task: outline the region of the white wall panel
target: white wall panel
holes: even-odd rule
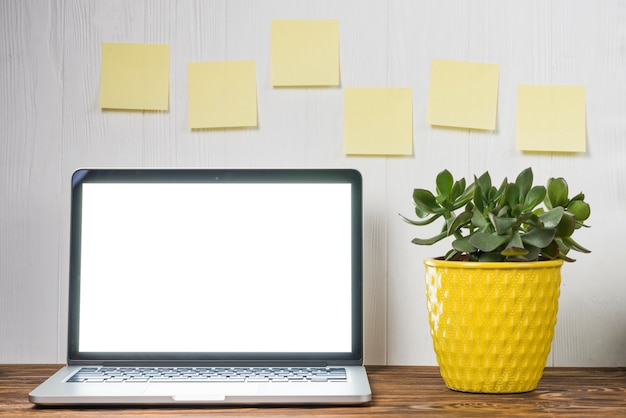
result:
[[[59,299],[60,251],[58,245],[61,231],[60,176],[59,158],[63,151],[59,140],[61,131],[62,63],[59,52],[62,48],[61,12],[57,4],[25,2],[1,2],[0,7],[0,133],[0,202],[0,361],[26,361],[39,358],[57,359],[58,355],[59,325]]]
[[[390,0],[177,0],[100,1],[96,0],[2,0],[0,8],[0,363],[65,361],[69,223],[69,178],[75,168],[92,166],[239,167],[353,167],[362,171],[365,182],[365,242],[366,362],[370,364],[435,364],[427,324],[421,259],[444,253],[445,245],[425,249],[409,243],[417,231],[402,222],[397,213],[411,214],[413,187],[433,187],[436,173],[447,167],[456,176],[469,176],[490,170],[495,178],[514,175],[531,165],[537,179],[565,175],[574,191],[584,190],[592,207],[591,229],[582,232],[579,240],[594,252],[565,267],[559,316],[550,365],[626,366],[626,281],[619,263],[625,226],[616,224],[626,208],[626,118],[626,3],[619,0],[440,1]],[[518,84],[561,84],[586,86],[588,149],[586,154],[522,153],[515,148],[515,115]],[[414,155],[409,157],[348,157],[343,154],[343,89],[347,87],[409,87],[413,93]],[[425,119],[431,59],[436,58],[495,63],[501,65],[497,127],[494,132],[429,127]],[[98,106],[101,42],[169,43],[170,47],[170,106],[166,112],[102,111]],[[258,128],[190,130],[187,125],[187,62],[216,60],[254,60],[257,64]],[[273,88],[270,84],[270,23],[272,19],[327,19],[339,20],[341,69],[341,86],[332,88]]]

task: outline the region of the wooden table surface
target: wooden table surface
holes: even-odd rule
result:
[[[32,405],[28,400],[27,394],[61,366],[57,365],[0,365],[0,416],[12,416],[41,415],[90,417],[131,416],[248,416],[252,414],[260,416],[379,416],[383,415],[400,416],[414,415],[433,416],[469,416],[524,417],[539,416],[626,417],[626,368],[547,368],[537,389],[531,393],[504,395],[470,394],[451,391],[444,386],[437,367],[395,366],[367,366],[368,373],[373,394],[373,401],[363,406],[335,407],[136,407],[43,408]]]

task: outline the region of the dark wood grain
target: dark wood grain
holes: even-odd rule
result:
[[[380,416],[384,415],[399,416],[413,415],[434,416],[491,416],[495,417],[570,416],[592,417],[599,416],[626,417],[626,368],[547,368],[537,389],[531,393],[498,395],[460,393],[449,390],[444,386],[437,367],[391,366],[367,366],[374,400],[366,406],[342,407],[245,407],[196,407],[190,408],[158,407],[39,408],[28,402],[27,394],[61,366],[55,365],[0,365],[0,415],[17,416],[35,415],[70,416],[207,416],[211,415],[228,416],[247,416],[251,414],[261,416]]]

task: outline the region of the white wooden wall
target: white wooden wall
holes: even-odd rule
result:
[[[457,176],[471,176],[489,169],[494,177],[514,176],[522,169],[532,165],[536,179],[565,175],[573,192],[584,191],[592,207],[591,227],[577,238],[594,251],[565,266],[557,328],[549,365],[626,366],[626,274],[623,263],[626,205],[626,2],[619,0],[436,0],[45,0],[0,0],[0,363],[64,362],[65,356],[69,221],[69,178],[75,168],[93,166],[240,167],[353,167],[363,172],[365,188],[365,242],[366,364],[436,364],[427,328],[422,258],[443,254],[443,247],[421,248],[409,243],[416,231],[401,221],[397,213],[411,214],[413,187],[432,187],[436,173],[447,167]],[[305,19],[310,18],[339,19],[342,88],[273,89],[269,82],[269,27],[271,19]],[[497,131],[490,132],[432,128],[425,122],[430,66],[433,57],[501,64]],[[342,150],[344,87],[412,87],[414,104],[414,155],[410,157],[347,157]],[[190,131],[187,127],[187,61],[241,60],[256,60],[260,125],[255,129]],[[586,154],[522,153],[514,145],[517,84],[582,85],[586,87],[588,150]],[[166,112],[101,111],[98,107],[101,42],[169,43],[171,47],[170,111]]]

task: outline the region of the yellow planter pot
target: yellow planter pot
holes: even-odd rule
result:
[[[447,387],[457,391],[492,393],[514,393],[531,391],[536,388],[546,364],[554,334],[560,289],[562,261],[486,263],[447,261],[431,259],[425,261],[426,273],[425,277],[430,330],[441,374]]]

